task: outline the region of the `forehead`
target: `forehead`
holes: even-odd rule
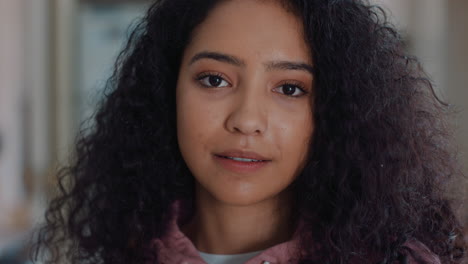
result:
[[[279,60],[283,59],[303,61],[311,64],[311,57],[310,50],[304,39],[302,21],[292,13],[286,10],[283,5],[276,1],[256,1],[232,0],[222,2],[210,11],[206,19],[199,25],[194,30],[190,44],[186,48],[185,55],[189,56],[201,51],[207,50],[227,53],[235,55],[244,59],[248,62],[250,60]]]

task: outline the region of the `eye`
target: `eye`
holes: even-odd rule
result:
[[[274,89],[276,91],[290,97],[301,97],[307,93],[303,87],[298,84],[286,83]]]
[[[229,85],[229,83],[225,80],[224,79],[221,74],[205,73],[202,74],[196,78],[199,83],[204,86],[207,87],[225,87]]]

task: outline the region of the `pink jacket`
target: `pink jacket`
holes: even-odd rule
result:
[[[203,260],[195,246],[185,234],[180,229],[178,223],[182,214],[181,209],[182,200],[176,200],[172,206],[172,215],[167,234],[161,238],[154,239],[153,242],[158,248],[158,257],[159,263],[170,264],[208,264]],[[298,261],[297,257],[300,249],[299,244],[299,231],[304,223],[301,221],[291,240],[278,244],[263,251],[259,254],[248,260],[243,264],[278,264],[295,263]],[[404,245],[421,254],[427,263],[436,264],[441,264],[438,256],[434,254],[423,244],[418,241],[415,240],[405,243]],[[417,263],[414,259],[410,258],[408,264]]]

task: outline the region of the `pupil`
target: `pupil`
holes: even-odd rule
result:
[[[295,87],[291,85],[284,85],[283,88],[283,92],[288,95],[294,94]]]
[[[217,76],[211,76],[210,75],[209,80],[210,85],[215,86],[219,86],[221,83],[221,78]]]

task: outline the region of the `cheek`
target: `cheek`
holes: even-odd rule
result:
[[[208,141],[216,131],[216,126],[219,122],[218,118],[216,115],[217,111],[213,111],[212,107],[193,91],[193,88],[177,87],[177,127],[178,139],[181,151],[185,152],[189,151],[184,148],[189,148],[192,153],[201,151],[205,145],[207,145]]]
[[[192,145],[199,140],[202,134],[196,129],[202,127],[204,120],[201,115],[199,106],[200,106],[195,97],[190,101],[190,95],[185,91],[187,90],[180,87],[177,87],[177,99],[176,103],[177,107],[177,129],[179,144],[182,150],[186,147]]]
[[[279,125],[276,128],[276,142],[280,145],[278,146],[281,150],[282,158],[284,161],[283,165],[294,168],[300,166],[304,160],[307,153],[313,129],[312,120],[312,116],[309,108],[304,107],[301,111],[291,112],[286,116],[275,115],[282,118],[275,123]]]

